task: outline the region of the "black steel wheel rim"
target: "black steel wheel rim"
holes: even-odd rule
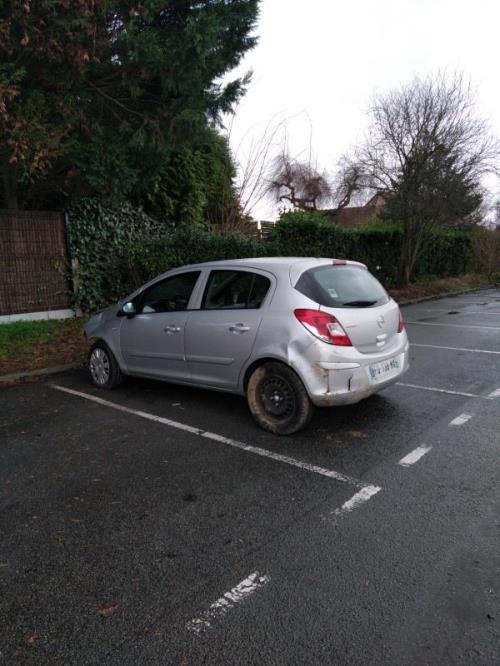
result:
[[[266,414],[275,418],[281,419],[286,418],[294,412],[296,403],[294,388],[283,378],[278,376],[271,376],[262,380],[259,387],[258,393],[262,407]]]

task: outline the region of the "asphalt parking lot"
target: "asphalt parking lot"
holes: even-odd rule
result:
[[[404,307],[403,312],[411,345],[411,370],[400,383],[352,407],[319,410],[307,430],[283,439],[257,429],[240,397],[133,379],[111,393],[93,390],[83,371],[67,372],[40,383],[20,385],[0,392],[0,664],[14,664],[342,664],[500,664],[500,290],[493,289]]]

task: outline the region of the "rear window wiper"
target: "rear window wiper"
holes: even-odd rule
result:
[[[355,301],[351,301],[342,303],[342,307],[343,306],[368,307],[373,305],[378,302],[376,301],[378,300],[353,300]]]

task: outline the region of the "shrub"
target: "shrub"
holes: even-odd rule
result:
[[[129,292],[135,287],[172,268],[179,266],[207,261],[262,256],[267,254],[269,247],[264,243],[237,232],[225,232],[218,234],[214,234],[202,229],[180,229],[168,231],[145,238],[134,246],[131,251],[122,255],[122,265],[125,272],[129,277]]]
[[[344,229],[325,220],[321,213],[314,211],[286,212],[272,231],[270,238],[278,255],[348,258],[362,262],[388,287],[396,285],[398,277],[398,264],[402,249],[403,231],[401,224],[393,222],[382,222],[349,229]],[[431,274],[441,277],[455,276],[468,272],[472,267],[470,234],[465,231],[447,231],[434,234],[417,268],[416,277]]]
[[[490,280],[500,280],[500,228],[493,230],[477,227],[472,234],[472,246],[475,268],[478,273],[484,275]]]

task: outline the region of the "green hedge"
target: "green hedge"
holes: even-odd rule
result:
[[[271,233],[269,240],[276,254],[284,256],[308,256],[346,258],[363,262],[387,286],[394,286],[397,281],[397,271],[403,236],[402,225],[395,223],[383,222],[350,229],[343,229],[326,221],[320,212],[290,212],[284,214]],[[449,277],[464,274],[473,268],[470,233],[463,231],[436,232],[433,237],[418,266],[417,277],[424,275],[432,275],[438,277]]]
[[[402,227],[394,223],[382,223],[365,227],[346,230],[325,221],[320,213],[296,212],[284,214],[266,241],[261,241],[236,232],[214,233],[198,228],[173,228],[161,224],[126,204],[119,206],[105,206],[94,200],[85,200],[69,209],[69,237],[76,287],[76,304],[86,312],[119,299],[153,277],[174,267],[211,260],[263,256],[306,256],[348,258],[363,262],[387,287],[396,284],[398,263],[402,240]],[[437,278],[460,275],[470,271],[472,262],[471,241],[468,233],[458,231],[436,234],[420,263],[418,276],[431,275]]]
[[[144,239],[123,256],[123,263],[130,281],[131,288],[142,284],[155,276],[175,267],[193,263],[216,260],[263,256],[267,254],[270,248],[263,242],[237,232],[211,233],[206,230],[194,228],[190,229],[183,228],[168,230]]]

